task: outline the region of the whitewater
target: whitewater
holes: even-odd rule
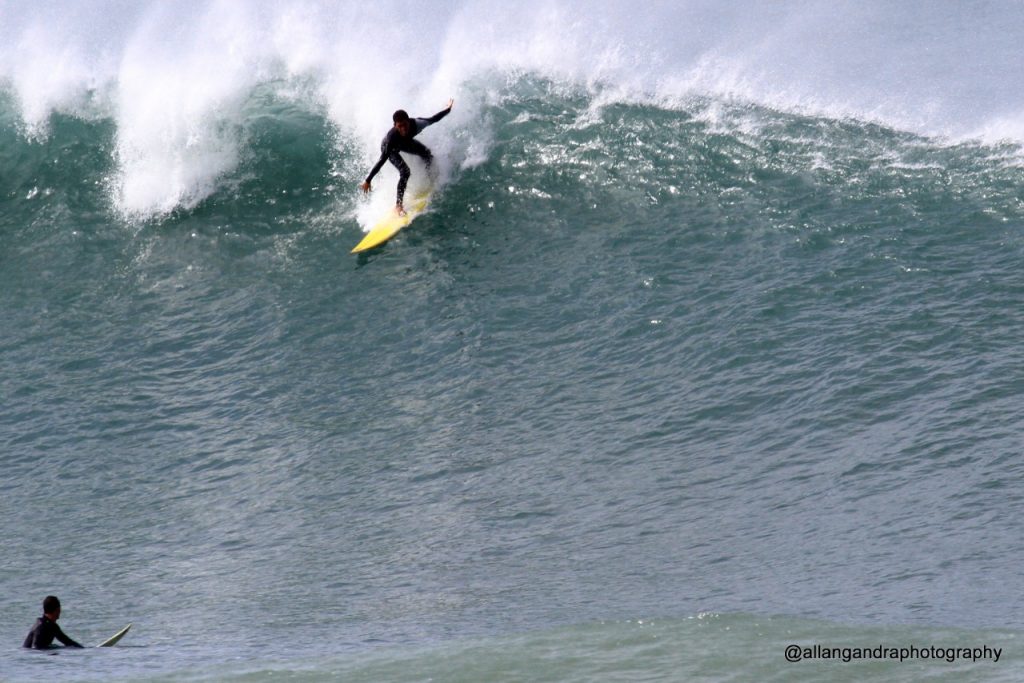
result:
[[[1024,79],[1019,68],[1024,8],[1019,3],[441,2],[22,2],[0,1],[0,627],[0,680],[552,680],[1020,680],[1022,673],[1021,449],[1024,444],[1024,277]],[[397,108],[428,117],[452,98],[453,113],[418,137],[434,151],[441,180],[430,210],[383,248],[357,257],[348,252],[393,201],[397,173],[386,165],[368,198],[358,191]],[[19,649],[46,594],[62,598],[64,631],[88,644],[135,624],[117,648],[48,654]],[[841,655],[908,651],[906,661]],[[1000,651],[998,658],[934,655]],[[426,174],[413,160],[413,188]]]

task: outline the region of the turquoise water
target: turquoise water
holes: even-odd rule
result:
[[[523,5],[518,14],[479,2],[438,6],[430,17],[339,4],[102,3],[76,7],[1,5],[0,96],[0,513],[1,680],[147,680],[1020,680],[1023,446],[1024,212],[1018,74],[997,59],[1020,8],[981,2],[970,16],[886,9],[652,4],[644,12],[598,2],[584,19],[571,4]],[[358,258],[347,253],[393,197],[394,171],[386,168],[368,199],[356,192],[396,106],[429,116],[451,96],[456,109],[420,138],[438,154],[442,179],[431,210],[384,248]],[[783,650],[790,645],[1001,648],[1000,661],[787,662]],[[17,649],[47,593],[61,596],[65,631],[90,644],[133,622],[133,631],[116,649],[42,654]],[[390,62],[386,38],[424,39]],[[791,45],[800,36],[816,60],[803,68]],[[661,25],[679,26],[679,44],[660,37]],[[565,23],[590,30],[559,41]],[[865,74],[886,57],[900,66]]]

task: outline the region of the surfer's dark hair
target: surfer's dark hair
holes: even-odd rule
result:
[[[394,112],[393,117],[393,122],[396,123],[408,121],[410,117],[405,110],[399,109]]]
[[[48,614],[53,613],[61,608],[59,599],[55,596],[50,595],[45,598],[43,602],[43,610],[44,614]]]

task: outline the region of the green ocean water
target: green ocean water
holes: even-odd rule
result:
[[[458,34],[486,5],[458,3],[417,29],[449,40],[446,51],[392,64],[398,74],[427,68],[457,98],[453,114],[420,137],[438,156],[442,179],[430,211],[382,249],[358,257],[348,254],[372,218],[391,203],[396,173],[386,168],[368,199],[357,194],[393,107],[388,71],[358,104],[324,94],[355,73],[224,58],[214,70],[200,48],[245,54],[252,25],[275,27],[271,42],[298,65],[322,47],[302,31],[308,10],[329,35],[380,20],[342,3],[291,4],[255,20],[229,4],[191,2],[184,9],[88,2],[51,28],[65,48],[24,7],[0,6],[9,20],[0,101],[0,600],[0,680],[623,680],[1019,680],[1021,673],[1021,498],[1024,187],[1020,143],[1012,136],[968,136],[882,114],[695,87],[668,93],[679,64],[601,63],[600,78],[509,62],[499,39],[479,66],[451,76]],[[788,645],[1002,648],[999,661],[785,661]],[[17,649],[45,594],[61,596],[67,633],[90,644],[133,622],[132,632],[116,649],[48,654]],[[625,9],[599,5],[597,41],[631,33],[614,25]],[[956,17],[931,16],[925,28],[957,45]],[[752,30],[737,14],[704,17],[710,30]],[[981,83],[971,101],[1001,114],[1014,103],[988,99]],[[532,4],[508,36],[548,19]],[[104,81],[110,55],[97,45],[121,45],[120,70]],[[930,105],[936,121],[962,106],[953,96]],[[413,115],[432,115],[443,97],[410,103]],[[70,67],[75,50],[92,57],[84,76]],[[638,89],[622,74],[667,77]],[[654,5],[655,18],[682,20],[670,6]],[[114,8],[123,12],[109,27],[95,17]],[[567,61],[594,48],[568,44]]]

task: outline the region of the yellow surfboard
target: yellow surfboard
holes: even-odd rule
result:
[[[405,206],[406,213],[402,215],[397,214],[394,209],[390,209],[387,215],[378,221],[359,243],[352,249],[351,253],[359,253],[381,245],[390,239],[402,229],[410,224],[414,219],[425,211],[431,198],[432,188],[428,188],[414,195],[411,202],[407,202]]]

